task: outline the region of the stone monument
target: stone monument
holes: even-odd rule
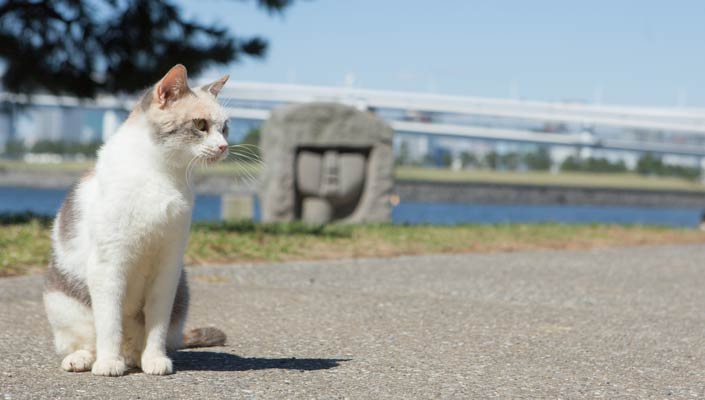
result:
[[[263,222],[302,220],[311,223],[325,223],[333,221],[352,222],[388,222],[391,216],[390,196],[393,190],[393,158],[392,149],[393,129],[373,114],[361,111],[349,106],[333,103],[310,103],[285,106],[274,110],[262,127],[260,145],[265,166],[260,193],[262,217]]]

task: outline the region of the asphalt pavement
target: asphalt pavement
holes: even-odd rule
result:
[[[89,373],[67,373],[60,369],[60,357],[53,353],[50,333],[41,302],[41,277],[37,275],[0,279],[0,396],[4,399],[82,398],[103,399],[208,399],[231,398],[280,399],[337,399],[634,398],[705,398],[705,246],[670,246],[596,250],[429,256],[264,265],[240,265],[191,268],[192,305],[187,326],[218,326],[228,334],[226,346],[177,352],[174,357],[177,374],[161,377],[134,372],[119,378],[96,377]]]

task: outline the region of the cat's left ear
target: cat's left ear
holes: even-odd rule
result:
[[[202,86],[201,89],[211,94],[216,98],[220,92],[229,78],[229,75],[225,75],[219,79],[209,84]]]

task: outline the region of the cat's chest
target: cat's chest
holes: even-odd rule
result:
[[[152,185],[147,189],[142,191],[137,204],[133,204],[134,209],[148,222],[169,227],[183,223],[190,216],[193,204],[193,196],[182,192],[169,186],[160,187],[156,185]]]
[[[144,193],[140,198],[146,202],[134,204],[128,209],[129,221],[121,223],[125,228],[121,235],[123,240],[130,243],[129,247],[142,269],[160,264],[163,257],[182,252],[188,237],[191,215],[191,200],[177,193]],[[142,273],[149,273],[145,269]]]
[[[163,242],[171,243],[177,238],[183,236],[189,228],[190,224],[192,204],[192,200],[182,196],[177,193],[171,194],[162,194],[148,199],[150,205],[141,204],[136,206],[135,228],[140,229],[145,237],[154,238],[148,242],[156,242],[159,246]]]
[[[130,179],[130,186],[122,185],[115,185],[103,193],[99,201],[101,210],[98,214],[103,229],[116,229],[123,236],[128,235],[137,240],[144,240],[154,237],[165,237],[188,228],[190,224],[191,214],[194,199],[191,193],[155,179]]]

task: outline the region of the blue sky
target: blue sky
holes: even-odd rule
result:
[[[326,85],[343,85],[346,76],[354,76],[357,87],[506,98],[511,97],[539,100],[566,100],[599,101],[606,104],[681,105],[705,107],[705,1],[651,1],[611,0],[574,1],[444,0],[440,1],[400,0],[300,0],[281,17],[268,15],[255,7],[253,3],[233,0],[178,0],[187,14],[203,22],[217,22],[228,27],[236,35],[260,34],[271,41],[268,57],[262,61],[246,60],[211,73],[230,72],[235,80]]]

